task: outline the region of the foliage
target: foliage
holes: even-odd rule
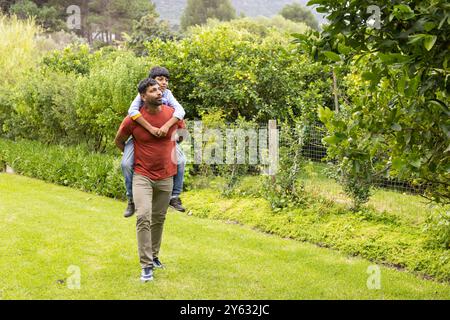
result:
[[[79,128],[77,124],[73,99],[66,98],[75,96],[75,82],[76,80],[74,76],[55,72],[47,72],[43,69],[38,72],[34,71],[27,74],[22,83],[18,84],[17,89],[12,98],[12,111],[8,118],[4,120],[3,130],[9,136],[40,140],[47,143],[55,143],[59,141],[67,141],[76,142]]]
[[[67,47],[62,50],[56,50],[50,53],[43,57],[42,64],[50,70],[59,71],[66,73],[73,73],[83,75],[85,75],[89,73],[95,61],[95,56],[90,54],[89,46],[85,45],[73,45]],[[95,55],[97,56],[100,54]]]
[[[132,1],[124,0],[94,0],[88,2],[89,14],[86,19],[87,29],[91,32],[96,32],[103,36],[107,43],[112,43],[112,35],[114,34],[118,40],[123,32],[130,32],[134,21],[138,21],[143,17],[149,14],[154,16],[156,13],[155,6],[151,1],[143,0],[136,0]]]
[[[123,180],[123,176],[120,169],[120,159],[116,156],[100,154],[88,152],[85,145],[80,145],[76,147],[47,146],[39,142],[25,141],[12,141],[0,139],[0,158],[12,167],[18,173],[23,175],[66,186],[70,186],[74,188],[114,198],[125,199],[125,189]]]
[[[0,133],[2,132],[5,120],[10,118],[14,105],[15,86],[20,85],[25,74],[37,66],[41,52],[39,48],[41,41],[36,39],[42,30],[34,23],[33,19],[23,20],[18,19],[16,15],[5,16],[0,13],[0,33],[2,37],[0,43]]]
[[[113,140],[120,124],[123,119],[127,114],[128,109],[131,103],[137,95],[137,83],[146,77],[150,68],[150,61],[135,57],[131,52],[121,52],[119,51],[106,56],[96,63],[88,75],[79,79],[77,85],[77,93],[74,100],[76,112],[78,119],[78,124],[84,127],[84,133],[93,149],[97,151],[102,151],[108,148],[114,148]]]
[[[369,200],[373,177],[375,175],[374,169],[373,157],[370,150],[374,150],[374,141],[367,138],[360,126],[349,126],[347,131],[342,133],[342,128],[345,124],[347,113],[347,109],[341,108],[340,112],[336,114],[325,106],[318,109],[319,118],[326,126],[329,135],[323,139],[324,143],[329,146],[339,145],[339,148],[333,147],[329,147],[327,151],[328,158],[337,160],[334,173],[334,178],[342,184],[347,195],[349,195],[353,201],[353,206],[354,210],[359,210],[361,206]]]
[[[330,75],[324,72],[321,66],[311,64],[306,57],[291,54],[295,48],[285,33],[274,29],[268,30],[266,37],[246,30],[246,27],[252,29],[255,24],[235,25],[235,21],[214,25],[192,28],[190,36],[180,41],[163,42],[157,39],[147,44],[148,55],[167,67],[172,72],[171,87],[188,113],[189,118],[199,117],[200,112],[223,110],[227,121],[232,122],[240,116],[258,122],[265,122],[272,118],[287,119],[291,110],[296,117],[306,111],[315,117],[317,105],[328,105],[332,103],[330,95]]]
[[[139,21],[144,15],[156,13],[155,6],[151,1],[145,0],[135,0],[131,1],[123,0],[56,0],[38,1],[22,0],[13,5],[5,4],[4,6],[5,12],[17,13],[24,17],[35,16],[38,23],[42,24],[46,30],[50,32],[54,31],[67,30],[66,21],[68,17],[67,8],[73,5],[79,6],[81,11],[81,29],[74,30],[78,35],[83,37],[92,45],[94,44],[98,46],[102,43],[112,44],[114,39],[120,40],[122,32],[130,32],[135,21]]]
[[[424,228],[425,232],[429,233],[431,237],[431,243],[445,249],[450,250],[450,211],[448,207],[446,208],[442,208],[436,213],[431,213],[427,218],[426,223]]]
[[[36,18],[36,23],[42,26],[47,32],[54,31],[66,30],[67,28],[65,22],[61,18],[57,8],[50,6],[45,5],[39,6],[34,2],[29,0],[20,0],[15,3],[9,8],[9,13],[17,15],[20,19],[26,19],[32,17]]]
[[[360,163],[364,153],[375,167],[375,174],[387,174],[425,185],[427,197],[435,201],[446,203],[450,200],[449,170],[450,128],[448,102],[448,65],[449,5],[444,1],[384,1],[377,3],[381,11],[380,29],[375,26],[372,13],[365,13],[371,2],[362,0],[348,2],[344,5],[330,0],[309,1],[309,4],[318,4],[318,12],[329,12],[330,25],[317,38],[299,35],[297,39],[313,57],[326,63],[344,64],[359,70],[362,78],[356,83],[359,93],[340,97],[344,101],[345,115],[328,118],[335,133],[328,139],[330,151],[347,155],[350,161]]]
[[[299,179],[299,174],[304,164],[301,154],[305,132],[305,126],[297,121],[293,127],[286,121],[281,127],[280,135],[282,139],[279,149],[279,161],[277,164],[277,170],[275,175],[266,177],[262,193],[266,199],[270,202],[271,206],[274,211],[278,211],[284,208],[292,208],[299,205],[304,201],[305,195],[303,186]]]
[[[279,14],[285,18],[297,22],[302,22],[310,27],[315,30],[319,30],[318,22],[316,18],[309,9],[304,7],[300,3],[294,2],[283,7]]]
[[[155,12],[156,13],[150,13],[144,16],[138,21],[133,22],[133,28],[130,35],[126,33],[122,34],[125,40],[125,46],[131,49],[138,55],[143,55],[145,52],[145,48],[144,43],[152,40],[156,38],[160,38],[164,41],[169,39],[171,40],[176,38],[175,34],[171,31],[168,22],[159,19],[159,15]]]
[[[181,28],[184,30],[191,26],[200,25],[206,23],[209,18],[215,18],[222,21],[228,21],[232,19],[236,18],[236,11],[229,0],[188,0],[185,10],[181,18]]]
[[[286,37],[293,33],[298,33],[302,34],[306,32],[308,28],[306,24],[289,20],[280,15],[276,15],[269,18],[261,16],[253,18],[247,17],[232,20],[226,23],[225,24],[234,28],[240,31],[246,31],[264,38],[275,34],[276,33],[280,33],[279,37]],[[224,24],[224,23],[216,19],[208,19],[206,27],[212,28],[216,27],[220,24]]]
[[[136,57],[132,52],[106,47],[93,52],[85,45],[73,45],[64,49],[47,53],[17,85],[0,89],[0,109],[7,111],[0,116],[0,121],[7,121],[1,132],[12,138],[16,136],[39,140],[46,143],[75,143],[79,141],[87,143],[92,150],[105,151],[114,147],[112,143],[116,131],[136,93],[136,84],[146,76],[151,66],[164,64],[171,72],[171,89],[188,113],[188,118],[199,118],[202,113],[212,113],[223,110],[223,120],[231,123],[240,118],[257,123],[265,123],[270,119],[289,119],[300,116],[315,122],[317,105],[331,105],[330,90],[330,74],[320,66],[312,64],[306,57],[291,54],[296,48],[285,31],[248,20],[237,24],[232,22],[192,28],[192,33],[186,39],[162,41],[159,37],[146,44],[148,58]],[[263,35],[258,31],[266,29]]]
[[[87,143],[91,150],[102,151],[114,149],[113,140],[119,125],[126,115],[130,104],[137,94],[136,84],[142,79],[146,77],[151,63],[135,56],[132,52],[112,50],[106,48],[91,54],[86,46],[68,48],[50,53],[44,57],[39,67],[27,73],[26,77],[12,89],[7,90],[2,88],[0,92],[0,107],[9,111],[7,116],[1,116],[0,120],[4,121],[3,128],[3,133],[12,138],[18,137],[40,141],[46,143],[55,143],[74,144],[82,142]]]
[[[0,43],[0,50],[1,54],[0,59],[0,82],[1,86],[9,84],[15,83],[25,71],[34,67],[38,61],[39,55],[38,44],[34,38],[40,33],[41,29],[36,25],[32,19],[24,20],[20,20],[14,15],[8,17],[0,14],[0,33],[2,37]]]

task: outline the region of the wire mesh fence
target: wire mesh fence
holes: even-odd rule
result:
[[[261,173],[270,174],[269,166],[279,159],[280,150],[284,147],[289,147],[290,156],[294,157],[298,154],[292,147],[292,133],[295,128],[286,128],[272,120],[268,123],[253,124],[244,128],[237,127],[235,123],[230,123],[218,125],[205,124],[200,121],[188,123],[187,130],[190,134],[192,139],[184,143],[183,148],[189,162],[197,166],[209,166],[214,169],[221,165],[240,164],[245,165],[249,174]],[[321,140],[328,134],[322,124],[318,123],[307,128],[303,128],[302,140],[299,146],[302,159],[309,165],[300,175],[313,188],[315,184],[324,186],[328,183],[327,189],[334,188],[336,192],[341,192],[341,188],[335,182],[337,160],[328,157],[327,148]],[[403,193],[420,194],[425,190],[425,185],[415,185],[410,181],[401,180],[395,177],[374,177],[373,187],[391,190]],[[230,145],[233,149],[232,159],[228,158]],[[202,157],[198,157],[200,151]]]
[[[321,140],[327,135],[327,131],[322,124],[319,123],[312,126],[306,130],[302,150],[302,154],[304,158],[315,163],[326,163],[330,167],[328,171],[333,170],[333,165],[337,162],[333,159],[329,159],[327,156],[327,148]],[[414,184],[410,181],[401,180],[395,177],[374,177],[373,183],[374,187],[388,189],[404,193],[420,194],[424,192],[426,185],[418,185]],[[283,141],[283,137],[281,137],[281,141]]]

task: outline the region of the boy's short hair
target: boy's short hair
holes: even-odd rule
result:
[[[138,91],[140,94],[144,94],[146,92],[147,88],[151,86],[158,85],[158,82],[155,80],[150,78],[146,78],[139,83],[138,87]]]
[[[151,69],[149,74],[149,78],[154,79],[157,77],[162,76],[166,77],[168,80],[170,77],[169,70],[164,67],[156,66]]]

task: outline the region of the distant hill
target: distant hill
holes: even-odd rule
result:
[[[286,4],[290,4],[294,2],[294,0],[230,0],[236,9],[238,14],[243,13],[248,17],[263,16],[270,17],[277,14]],[[188,0],[151,0],[156,4],[156,8],[162,19],[167,20],[173,25],[178,25],[182,14]],[[324,22],[325,19],[313,9],[312,10],[320,24]],[[305,6],[308,0],[296,0]]]

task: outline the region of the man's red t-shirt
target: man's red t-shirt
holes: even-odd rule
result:
[[[153,180],[162,180],[176,175],[177,171],[177,161],[175,149],[175,142],[172,137],[175,131],[179,127],[184,127],[182,120],[170,128],[166,137],[158,138],[149,133],[147,130],[127,116],[123,121],[119,130],[121,135],[128,136],[132,135],[134,139],[134,148],[135,172]],[[141,108],[140,112],[145,120],[155,127],[160,128],[169,120],[173,117],[174,109],[162,104],[160,112],[156,114],[152,114],[147,111],[145,107]]]

